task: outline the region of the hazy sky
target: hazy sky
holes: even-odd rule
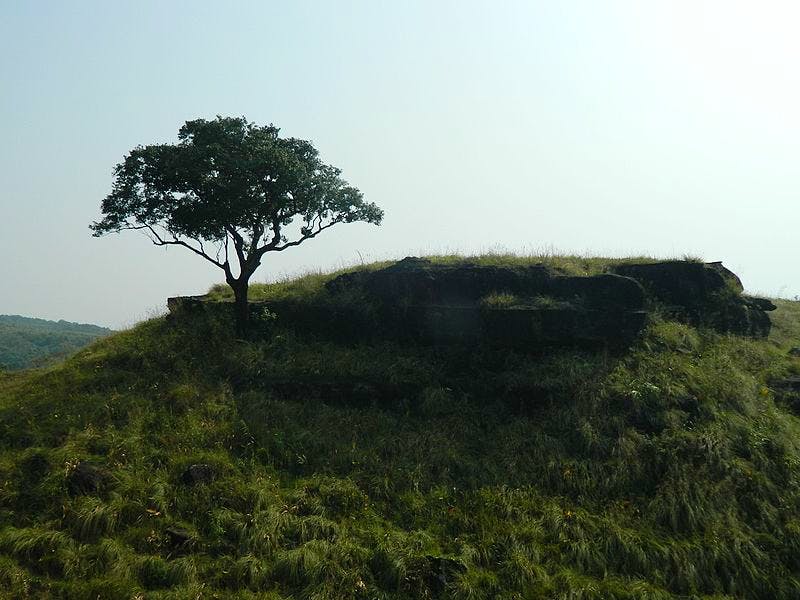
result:
[[[342,225],[291,251],[267,256],[254,281],[367,260],[434,252],[505,250],[521,252],[558,251],[602,255],[644,254],[671,257],[689,254],[726,262],[751,291],[790,297],[800,293],[800,35],[800,4],[795,2],[555,1],[237,2],[47,2],[0,0],[0,312],[123,327],[161,310],[168,295],[203,293],[222,273],[180,248],[159,249],[134,231],[95,240],[88,229],[111,185],[113,167],[135,145],[175,141],[178,128],[187,119],[229,114],[280,126],[285,135],[312,139],[326,161],[341,167],[346,178],[387,211],[384,226]]]

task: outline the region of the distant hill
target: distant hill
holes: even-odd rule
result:
[[[112,333],[110,329],[90,324],[80,324],[61,320],[55,321],[11,315],[0,315],[0,369],[21,369],[35,366],[52,357],[67,354],[83,347],[96,339]]]

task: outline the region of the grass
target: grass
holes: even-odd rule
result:
[[[786,350],[800,345],[800,302],[783,299],[773,299],[773,302],[778,306],[778,310],[770,314],[773,325],[771,336],[771,340],[780,347]]]
[[[566,350],[528,354],[489,348],[433,348],[385,342],[344,345],[296,332],[278,319],[268,339],[245,343],[232,338],[229,324],[206,317],[150,321],[96,343],[57,365],[0,376],[0,597],[15,598],[503,598],[743,598],[797,598],[800,591],[800,420],[772,396],[767,381],[800,372],[800,362],[785,353],[800,342],[800,308],[789,301],[779,303],[773,340],[744,340],[656,318],[636,345],[622,355]],[[97,493],[71,495],[67,481],[81,460],[102,467],[109,476]],[[327,276],[316,275],[270,287],[271,298],[319,294]],[[209,464],[214,474],[209,482],[186,484],[181,475],[193,464]],[[170,531],[184,530],[191,542],[176,545]]]
[[[510,293],[496,292],[488,295],[481,299],[480,303],[482,307],[490,309],[507,309],[518,305],[521,303],[521,299]]]

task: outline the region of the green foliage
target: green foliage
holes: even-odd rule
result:
[[[323,231],[339,223],[366,222],[380,225],[384,212],[373,203],[364,202],[362,193],[342,179],[340,169],[324,163],[310,141],[293,138],[281,138],[276,126],[258,126],[242,118],[217,118],[211,121],[200,119],[186,122],[179,131],[177,144],[140,146],[131,151],[115,169],[112,191],[102,202],[103,219],[89,226],[96,236],[128,230],[144,230],[155,245],[184,247],[224,271],[226,280],[237,300],[237,326],[240,334],[247,333],[247,302],[249,281],[266,253],[283,251],[315,237]]]
[[[210,314],[154,320],[91,345],[57,366],[0,377],[0,597],[133,598],[605,598],[791,599],[800,594],[800,420],[773,399],[767,381],[799,370],[785,348],[799,344],[793,303],[779,303],[775,340],[747,340],[656,319],[633,348],[622,354],[561,350],[530,354],[491,348],[434,348],[383,342],[345,346],[296,333],[276,319],[267,340],[242,342]],[[71,495],[67,482],[79,460],[100,465],[110,473],[109,484],[97,492]],[[321,276],[264,289],[274,297],[322,293]],[[209,464],[214,478],[188,486],[181,478],[188,465]],[[184,530],[192,542],[176,544],[174,530]]]
[[[282,250],[282,229],[299,215],[303,220],[301,236],[309,236],[329,222],[380,221],[382,213],[375,205],[363,202],[361,193],[340,178],[340,170],[322,162],[317,151],[309,141],[292,138],[280,138],[278,129],[272,125],[260,127],[241,118],[218,118],[212,121],[201,119],[186,122],[179,131],[179,143],[175,145],[154,145],[135,148],[115,170],[115,180],[112,192],[103,202],[104,219],[91,227],[98,234],[135,228],[164,227],[171,235],[211,241],[226,240],[231,229],[259,233],[253,241],[258,242],[262,234],[278,237],[268,242],[273,250]]]
[[[63,321],[58,322],[17,316],[0,315],[0,369],[18,369],[29,368],[57,357],[62,357],[83,347],[95,340],[113,332],[109,329],[93,325],[80,324]]]
[[[785,349],[798,346],[798,340],[800,340],[800,302],[782,299],[774,299],[773,301],[780,309],[771,314],[771,318],[773,325],[771,339]]]

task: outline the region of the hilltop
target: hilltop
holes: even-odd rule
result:
[[[0,369],[21,369],[35,366],[52,357],[60,357],[79,349],[99,338],[111,334],[112,330],[95,325],[74,323],[62,320],[55,321],[11,315],[0,315]]]
[[[278,308],[283,301],[347,316],[372,309],[360,293],[335,294],[330,284],[341,272],[256,287],[259,336],[250,341],[235,340],[228,310],[181,310],[100,340],[58,364],[31,371],[0,373],[0,587],[8,598],[595,598],[796,598],[800,593],[800,424],[793,383],[800,372],[800,360],[788,352],[800,343],[800,303],[776,300],[768,337],[746,337],[720,331],[720,320],[694,322],[657,304],[649,305],[643,328],[626,345],[507,347],[493,343],[430,343],[400,336],[343,338],[297,323]],[[564,276],[607,274],[619,261],[554,258],[546,267]],[[471,263],[528,267],[531,260],[493,257]],[[226,290],[217,286],[200,307],[224,306]],[[544,298],[532,310],[566,310]],[[736,286],[719,292],[738,303]],[[356,270],[371,273],[390,265],[380,263]]]

